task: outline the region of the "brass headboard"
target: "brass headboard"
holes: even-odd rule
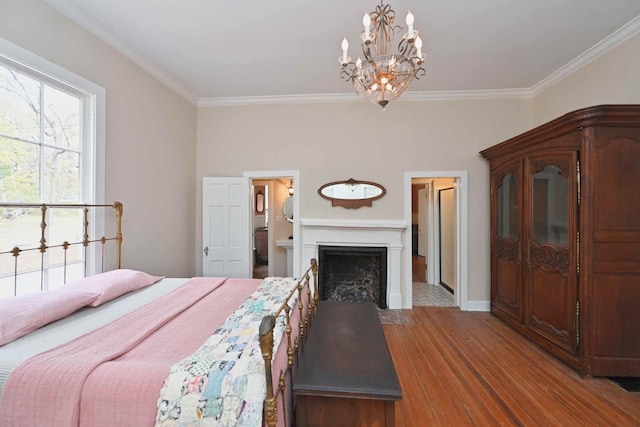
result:
[[[100,243],[102,265],[100,270],[104,271],[105,246],[108,241],[116,241],[116,260],[117,268],[121,268],[122,221],[123,205],[119,201],[112,204],[52,204],[6,203],[0,202],[0,216],[8,209],[40,209],[41,213],[39,246],[23,247],[16,246],[9,250],[0,251],[0,258],[9,255],[14,257],[13,277],[14,281],[14,295],[16,295],[19,272],[19,256],[24,252],[39,251],[41,255],[40,270],[40,288],[43,289],[44,256],[48,249],[62,248],[64,252],[63,272],[64,276],[64,283],[66,283],[67,263],[67,251],[70,247],[82,245],[84,249],[84,275],[87,275],[87,249],[90,244]],[[78,241],[71,241],[65,240],[59,244],[49,244],[46,239],[48,211],[54,209],[82,209],[83,214],[82,221],[82,239]],[[116,231],[113,237],[93,237],[89,235],[89,226],[90,212],[94,212],[101,208],[111,208],[115,213]]]

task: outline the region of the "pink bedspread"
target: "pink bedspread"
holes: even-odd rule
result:
[[[261,280],[241,279],[195,278],[173,292],[97,330],[50,351],[33,357],[17,368],[7,380],[0,404],[0,426],[64,427],[87,426],[95,427],[154,426],[158,393],[173,363],[195,351],[204,341],[260,284]]]

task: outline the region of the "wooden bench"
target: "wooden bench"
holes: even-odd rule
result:
[[[371,303],[351,303],[328,301],[320,301],[310,332],[293,385],[293,391],[296,403],[296,427],[357,426],[379,426],[392,427],[395,423],[395,401],[401,400],[402,393],[375,304]]]

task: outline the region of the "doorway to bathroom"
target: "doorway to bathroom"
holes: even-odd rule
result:
[[[262,278],[270,276],[294,277],[294,264],[295,244],[297,239],[295,211],[298,207],[296,198],[298,171],[264,171],[262,172],[245,172],[244,176],[247,181],[251,200],[250,205],[249,223],[251,274],[253,278]]]

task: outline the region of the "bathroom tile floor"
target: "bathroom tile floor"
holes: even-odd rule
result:
[[[454,296],[442,286],[438,285],[433,285],[423,282],[413,282],[413,306],[429,306],[448,307],[455,306]]]

